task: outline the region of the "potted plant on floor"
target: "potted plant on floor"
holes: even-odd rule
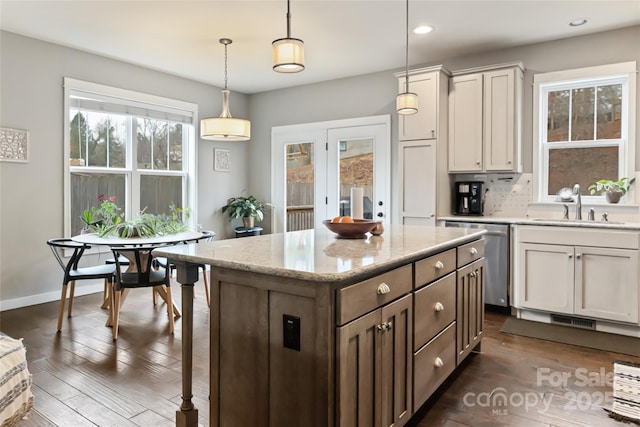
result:
[[[596,192],[600,193],[604,191],[607,202],[612,203],[618,203],[621,197],[625,195],[635,181],[635,177],[631,179],[624,177],[616,181],[604,179],[598,181],[589,187],[590,193],[593,196]]]
[[[247,228],[253,228],[255,224],[255,220],[262,221],[264,217],[263,210],[263,204],[257,201],[257,199],[251,195],[247,197],[242,196],[229,198],[226,205],[222,207],[222,212],[228,214],[230,221],[235,218],[242,218],[244,226]]]

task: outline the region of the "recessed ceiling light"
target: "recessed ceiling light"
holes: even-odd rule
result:
[[[570,26],[575,27],[583,25],[587,23],[589,19],[585,18],[579,18],[581,19],[577,19],[570,22],[569,23]]]
[[[415,28],[413,31],[416,34],[426,34],[431,32],[435,29],[431,26],[425,25],[423,25]]]

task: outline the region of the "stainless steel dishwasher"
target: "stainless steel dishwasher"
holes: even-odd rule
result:
[[[510,251],[509,224],[504,224],[488,223],[455,221],[447,220],[444,227],[473,228],[488,230],[484,236],[485,240],[485,267],[486,271],[484,284],[485,304],[503,307],[509,307],[509,281]]]

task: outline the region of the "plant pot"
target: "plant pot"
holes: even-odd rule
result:
[[[255,222],[255,218],[253,217],[243,217],[243,223],[245,228],[254,228]]]
[[[610,203],[615,204],[619,202],[621,198],[624,194],[622,191],[609,191],[605,192],[605,197],[608,203]]]

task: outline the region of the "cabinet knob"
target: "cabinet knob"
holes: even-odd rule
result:
[[[476,165],[480,165],[480,161],[476,161]]]
[[[379,295],[383,295],[391,292],[391,290],[389,286],[385,283],[381,283],[378,287],[377,290],[377,294]]]
[[[444,309],[444,305],[440,302],[436,302],[436,304],[434,306],[434,311],[439,312],[443,311]]]
[[[431,135],[433,139],[435,136],[435,130],[431,130]]]
[[[471,278],[475,278],[476,276],[476,272],[472,272],[469,274]]]
[[[434,366],[437,368],[439,368],[443,366],[444,364],[443,360],[439,357],[436,357],[434,361]]]
[[[576,254],[576,259],[581,259],[581,254]]]
[[[386,323],[386,330],[391,330],[393,326],[392,322],[390,321]]]
[[[380,332],[384,332],[386,330],[385,325],[386,324],[380,324],[376,326],[377,331]]]
[[[572,259],[573,258],[573,254],[569,253],[567,254],[569,259]]]
[[[475,247],[471,247],[473,248],[470,248],[470,252],[472,255],[476,255],[478,252],[478,251]]]
[[[435,269],[440,270],[442,270],[444,267],[444,265],[442,261],[438,260],[434,265]]]

